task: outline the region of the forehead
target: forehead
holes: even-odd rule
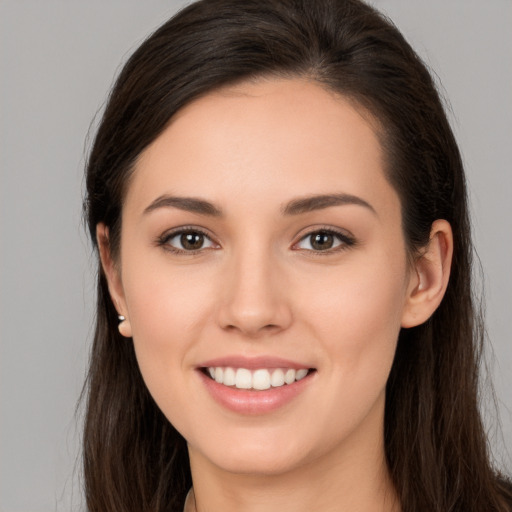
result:
[[[177,113],[166,129],[140,156],[131,185],[128,191],[127,202],[136,202],[136,208],[143,208],[158,195],[165,193],[205,196],[215,201],[227,202],[244,197],[250,191],[252,201],[285,201],[290,194],[300,195],[315,193],[340,192],[365,196],[369,200],[389,201],[389,197],[378,198],[382,191],[390,187],[384,175],[384,158],[375,123],[368,113],[347,99],[326,90],[315,82],[303,80],[280,80],[274,79],[240,84],[212,92],[190,103]],[[393,195],[393,190],[387,190],[388,196]]]

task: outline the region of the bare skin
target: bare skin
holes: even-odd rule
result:
[[[383,432],[385,389],[400,329],[424,323],[439,305],[447,285],[453,244],[450,225],[442,220],[435,221],[425,253],[411,265],[402,234],[400,200],[384,175],[382,150],[371,117],[346,100],[303,80],[263,80],[216,91],[186,106],[139,159],[123,208],[120,261],[112,261],[108,249],[108,229],[98,224],[98,242],[112,297],[120,314],[127,317],[120,330],[133,341],[144,380],[160,409],[188,441],[194,490],[188,505],[200,512],[400,511],[385,462]],[[222,405],[209,391],[204,362],[228,358],[282,358],[310,370],[299,393],[273,410],[257,407],[249,414]]]

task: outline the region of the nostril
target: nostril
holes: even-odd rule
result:
[[[238,324],[230,323],[222,327],[226,331],[238,331],[248,336],[255,337],[261,336],[263,334],[276,332],[282,330],[282,327],[277,324],[271,323],[273,324],[260,325],[257,321],[251,322],[253,321],[240,321]]]

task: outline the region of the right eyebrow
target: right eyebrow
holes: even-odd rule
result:
[[[143,214],[147,214],[159,208],[175,208],[202,215],[209,216],[219,217],[223,215],[221,209],[216,206],[212,203],[205,200],[192,197],[183,197],[167,195],[162,195],[156,199],[144,209]]]

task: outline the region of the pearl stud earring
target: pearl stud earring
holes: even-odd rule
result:
[[[126,319],[126,317],[122,315],[118,315],[119,322],[118,327],[118,329],[121,335],[127,338],[131,338],[132,335],[130,322]]]

